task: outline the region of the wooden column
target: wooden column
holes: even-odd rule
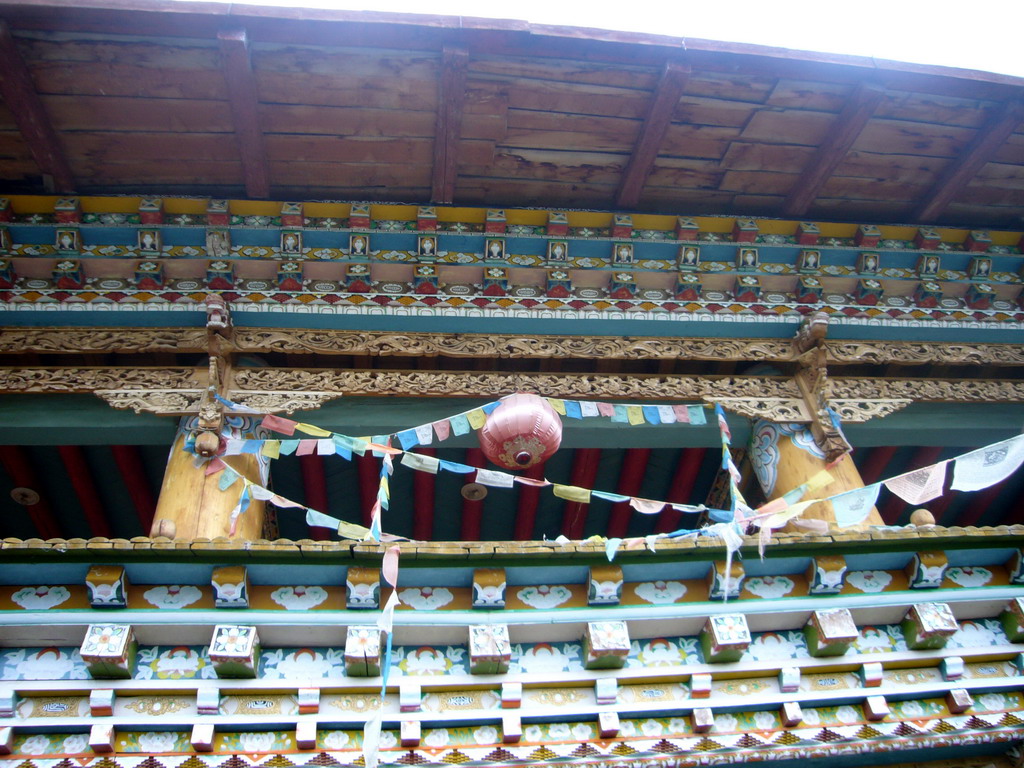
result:
[[[239,499],[243,485],[240,479],[224,492],[217,487],[222,473],[205,475],[205,463],[196,467],[195,455],[181,449],[189,431],[195,428],[195,417],[183,419],[169,457],[158,502],[151,535],[186,540],[205,538],[229,537],[237,541],[261,539],[265,502],[253,499],[245,513],[239,517],[234,536],[230,536],[230,516]],[[257,484],[264,485],[260,457],[253,453],[221,458],[240,475]],[[258,423],[249,418],[225,417],[234,437],[256,437],[253,431]]]
[[[776,498],[800,486],[826,468],[833,479],[831,483],[804,498],[831,496],[865,486],[852,459],[848,456],[829,468],[824,454],[815,444],[809,428],[801,424],[776,424],[762,421],[755,423],[749,456],[762,489],[769,500]],[[803,514],[801,518],[827,521],[834,526],[835,518],[831,503],[824,502],[810,506]],[[874,506],[862,524],[843,530],[855,530],[885,523]],[[783,530],[802,530],[791,523]]]

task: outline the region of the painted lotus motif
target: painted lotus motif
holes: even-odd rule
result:
[[[848,584],[861,591],[867,593],[875,593],[883,591],[892,581],[892,577],[889,573],[879,570],[867,570],[865,571],[856,571],[849,573],[846,580]]]
[[[517,664],[523,673],[546,673],[570,671],[580,668],[578,645],[567,645],[564,651],[556,645],[543,643],[528,647],[515,646],[515,655],[516,661],[513,666]]]
[[[906,645],[899,627],[876,626],[865,626],[860,631],[859,636],[852,645],[858,652],[867,654],[906,650]]]
[[[552,609],[570,600],[571,592],[567,587],[560,585],[551,586],[547,585],[527,587],[518,591],[517,596],[523,603],[537,609]]]
[[[65,602],[70,598],[70,591],[64,586],[39,586],[37,587],[27,587],[16,590],[11,597],[12,601],[26,610],[47,610]]]
[[[650,604],[657,605],[673,604],[681,600],[686,593],[687,589],[683,583],[678,581],[655,581],[653,582],[643,582],[635,586],[634,591],[638,598]]]
[[[963,621],[956,632],[947,640],[946,648],[978,648],[1006,643],[1007,639],[998,621],[992,620],[980,620],[978,621]]]
[[[681,648],[673,641],[663,638],[657,638],[649,641],[633,641],[631,648],[631,656],[635,657],[638,666],[673,666],[687,663],[691,659],[691,655]],[[628,662],[628,666],[634,666]],[[693,662],[698,659],[692,658]]]
[[[334,750],[341,750],[349,743],[350,739],[347,733],[343,731],[330,731],[323,739],[323,745],[329,749]]]
[[[198,587],[190,585],[171,585],[154,587],[144,592],[143,597],[151,605],[159,609],[180,609],[199,601],[202,597],[202,592]]]
[[[464,655],[464,648],[450,648],[444,649],[424,646],[407,651],[398,664],[399,669],[409,675],[444,675],[452,669],[455,655],[459,661]]]
[[[263,654],[264,678],[275,679],[317,678],[339,677],[344,675],[344,653],[335,649],[327,649],[325,653],[314,649],[305,648],[292,651],[281,649],[268,652]]]
[[[157,753],[174,751],[177,745],[178,739],[177,734],[172,732],[165,731],[161,732],[146,732],[138,734],[137,740],[139,748],[143,751]]]
[[[274,602],[288,610],[310,610],[326,601],[328,594],[326,590],[318,586],[289,586],[278,588],[271,593],[271,598]]]
[[[454,597],[450,590],[442,587],[423,587],[421,588],[409,588],[399,591],[399,597],[402,602],[417,610],[437,610],[452,602]]]
[[[89,677],[86,667],[79,654],[78,649],[64,649],[52,647],[40,649],[21,649],[4,653],[4,679],[29,680],[85,679]]]
[[[993,574],[989,569],[980,567],[954,566],[948,569],[946,573],[946,577],[958,585],[964,587],[978,587],[986,585],[992,580]]]
[[[758,597],[769,599],[780,598],[790,593],[795,587],[794,580],[785,576],[763,576],[747,578],[744,585],[745,590]]]
[[[788,632],[775,633],[769,632],[755,636],[745,652],[745,657],[758,661],[764,661],[781,660],[795,658],[799,655],[803,644],[800,633]]]
[[[48,736],[40,734],[36,734],[25,739],[20,746],[19,752],[23,754],[36,755],[46,754],[51,751],[50,740]]]
[[[186,646],[164,647],[155,646],[148,648],[140,648],[138,657],[139,665],[136,675],[137,679],[166,679],[175,680],[182,679],[211,678],[215,677],[214,669],[207,662],[205,656],[206,648],[194,648]]]

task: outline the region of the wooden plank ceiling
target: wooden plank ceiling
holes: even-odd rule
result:
[[[636,210],[675,213],[741,214],[856,221],[960,224],[979,227],[1018,226],[1024,210],[1024,80],[980,73],[682,39],[534,26],[518,22],[193,4],[107,5],[101,0],[86,8],[50,1],[0,3],[0,192],[129,193],[292,199],[316,198]]]

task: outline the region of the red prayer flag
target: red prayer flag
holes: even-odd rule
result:
[[[266,414],[262,421],[262,426],[266,428],[288,436],[293,436],[297,422],[271,414]]]

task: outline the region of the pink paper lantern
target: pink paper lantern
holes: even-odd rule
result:
[[[560,444],[562,433],[562,424],[559,416],[546,400],[533,394],[517,393],[506,398],[488,417],[479,434],[481,448],[486,457],[493,463],[507,469],[524,469],[544,461],[556,452]]]

